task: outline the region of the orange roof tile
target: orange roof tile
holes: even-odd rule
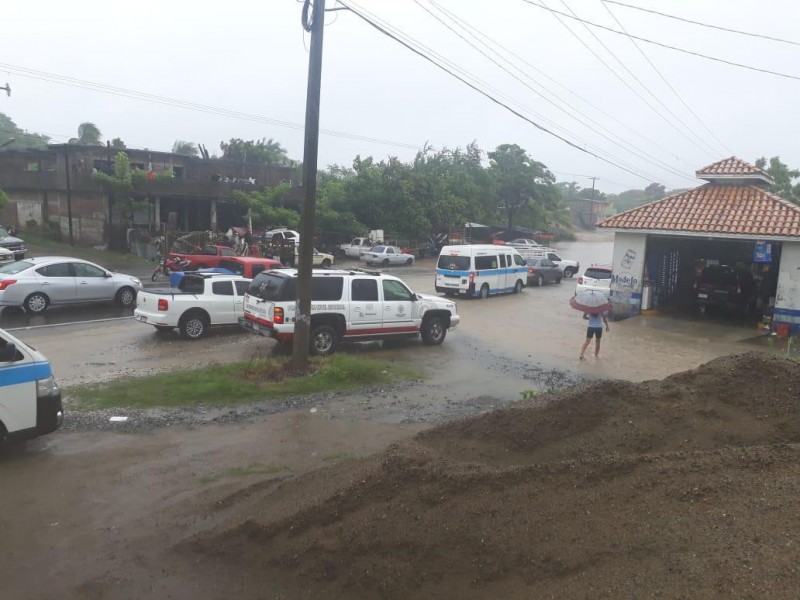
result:
[[[696,172],[699,176],[701,174],[708,175],[727,175],[750,174],[762,174],[761,170],[745,161],[734,156],[732,156],[709,165],[700,169]]]
[[[675,232],[703,232],[763,236],[783,236],[800,237],[800,207],[758,186],[707,184],[627,211],[603,220],[598,227],[637,230],[659,230]]]

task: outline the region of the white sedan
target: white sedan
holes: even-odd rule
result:
[[[414,262],[414,256],[403,252],[399,247],[393,246],[379,245],[373,247],[367,252],[361,255],[361,260],[365,261],[367,265],[379,265],[385,267],[393,264],[398,265],[406,265],[411,266]]]

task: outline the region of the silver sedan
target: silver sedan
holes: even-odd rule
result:
[[[134,306],[137,292],[143,288],[140,280],[132,276],[111,272],[95,264],[79,259],[67,257],[39,257],[25,259],[0,266],[0,306],[10,306],[21,307],[30,313],[42,313],[51,305],[114,301],[123,306]]]
[[[379,245],[373,247],[367,252],[361,255],[361,260],[365,261],[367,265],[374,265],[387,266],[391,264],[412,265],[414,261],[414,256],[403,252],[399,247],[393,246]]]

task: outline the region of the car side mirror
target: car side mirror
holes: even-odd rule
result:
[[[8,343],[0,348],[0,362],[11,362],[16,360],[17,352],[16,345],[13,343]]]

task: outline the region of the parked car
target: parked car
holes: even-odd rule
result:
[[[749,271],[726,265],[709,265],[699,274],[694,284],[695,296],[695,304],[703,314],[708,307],[717,307],[743,314],[748,314],[755,306],[757,294],[757,288],[754,278]]]
[[[414,259],[413,255],[405,253],[398,247],[394,246],[379,245],[373,247],[361,256],[361,260],[365,261],[367,265],[378,265],[382,266],[397,265],[413,265]]]
[[[235,257],[239,256],[230,247],[222,245],[206,245],[194,252],[187,253],[171,251],[166,259],[169,261],[176,260],[189,260],[189,269],[201,269],[214,267],[218,267],[220,260],[229,257]]]
[[[116,301],[120,305],[127,307],[135,305],[137,293],[142,289],[142,282],[133,276],[112,272],[98,265],[77,258],[52,256],[26,259],[0,266],[0,306],[12,306],[21,307],[30,313],[42,313],[51,305]]]
[[[205,335],[209,326],[236,324],[239,317],[243,316],[243,306],[244,296],[250,284],[251,280],[234,275],[190,273],[181,280],[177,289],[149,289],[139,294],[134,316],[138,322],[155,327],[157,332],[162,333],[178,328],[182,336],[189,340],[196,340]]]
[[[318,251],[315,247],[313,250],[313,267],[321,267],[326,269],[331,267],[334,262],[334,256],[330,254]]]
[[[576,288],[576,293],[585,290],[594,290],[604,292],[608,297],[610,294],[610,287],[612,272],[611,266],[592,265],[585,270],[583,274],[578,278]]]
[[[523,248],[535,248],[541,245],[534,240],[530,239],[517,238],[510,241],[506,242],[506,245],[509,245],[518,249]]]
[[[7,228],[3,226],[0,226],[0,248],[4,248],[14,253],[14,260],[20,260],[24,258],[28,249],[24,241],[18,237],[12,236]]]
[[[375,245],[372,239],[364,237],[356,237],[348,244],[342,244],[339,248],[347,258],[360,258],[362,254],[370,250]]]
[[[250,279],[254,278],[260,271],[284,267],[280,261],[268,258],[239,256],[221,258],[217,267],[211,267],[188,272],[211,273],[218,273],[232,275],[238,275]],[[177,288],[180,281],[187,272],[179,271],[175,271],[170,274],[170,287]]]
[[[12,251],[2,247],[0,247],[0,264],[6,264],[12,262],[16,260],[13,252]]]
[[[528,267],[527,284],[529,285],[541,286],[546,283],[556,283],[560,284],[562,280],[562,273],[560,268],[552,261],[546,258],[529,258],[525,260]]]
[[[449,329],[455,328],[460,322],[455,303],[450,300],[412,292],[400,278],[383,273],[348,270],[314,270],[312,276],[309,350],[316,355],[328,355],[334,352],[341,341],[365,341],[421,337],[426,345],[437,345],[443,342]],[[297,271],[292,269],[263,272],[255,278],[247,291],[243,317],[239,319],[240,326],[250,332],[285,342],[293,342],[296,318],[296,303]]]

